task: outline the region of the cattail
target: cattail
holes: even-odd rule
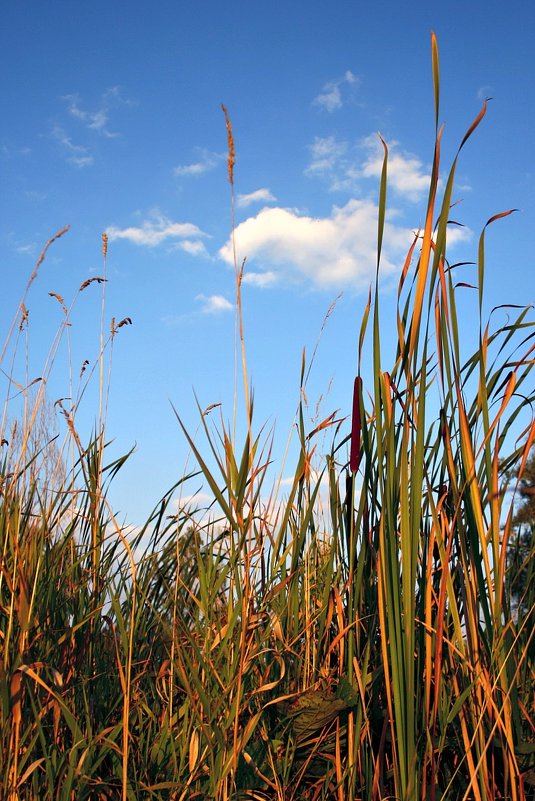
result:
[[[350,469],[353,474],[357,472],[359,467],[362,455],[361,450],[361,409],[360,409],[362,389],[362,380],[360,376],[356,376],[354,383],[352,418],[351,438],[350,449]]]
[[[228,158],[227,162],[229,183],[233,186],[234,182],[233,174],[235,162],[235,151],[234,142],[231,123],[228,114],[226,106],[221,103],[221,107],[225,116],[228,144]]]
[[[106,232],[105,232],[103,233],[102,234],[102,250],[103,258],[106,258],[107,252],[108,240],[108,236]]]

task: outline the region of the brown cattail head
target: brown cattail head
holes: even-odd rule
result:
[[[361,408],[362,380],[360,376],[356,376],[354,383],[351,437],[350,452],[350,470],[353,474],[357,472],[359,467],[362,456],[361,449],[361,432],[362,428],[361,421]]]
[[[229,183],[233,186],[234,184],[234,179],[233,174],[235,162],[235,150],[231,122],[225,105],[221,103],[221,107],[225,116],[227,132],[228,148],[228,158],[227,162]]]

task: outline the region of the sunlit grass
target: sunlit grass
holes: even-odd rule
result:
[[[9,380],[2,434],[0,517],[0,755],[1,797],[8,799],[279,799],[519,800],[532,798],[535,790],[534,649],[534,590],[529,586],[519,607],[508,594],[506,547],[513,533],[513,495],[505,491],[505,476],[512,467],[523,469],[535,437],[532,415],[534,324],[525,308],[483,317],[486,229],[510,211],[494,215],[482,232],[478,252],[478,346],[473,354],[465,354],[465,322],[457,317],[457,297],[464,289],[446,255],[457,157],[440,194],[439,54],[432,38],[436,139],[425,221],[400,269],[397,321],[398,348],[393,363],[385,366],[381,352],[381,251],[388,190],[388,149],[386,143],[379,195],[377,278],[359,328],[358,351],[347,363],[357,365],[351,429],[332,414],[308,431],[303,401],[296,416],[297,461],[290,485],[270,481],[272,437],[256,427],[248,384],[240,301],[237,334],[243,371],[246,417],[244,442],[210,411],[199,409],[202,438],[195,437],[179,422],[214,503],[203,519],[187,505],[172,513],[173,486],[139,532],[128,534],[115,519],[105,493],[124,459],[107,463],[105,420],[113,339],[128,318],[106,330],[103,295],[100,346],[93,364],[84,364],[71,399],[58,405],[66,427],[66,448],[34,435],[46,412],[44,387],[58,346],[55,342],[37,394],[16,382],[17,349],[24,348],[27,321],[25,295],[3,350],[2,367]],[[99,423],[90,444],[82,443],[77,427],[78,404],[92,375],[99,378]],[[10,427],[10,405],[19,388],[25,400],[17,436]],[[70,308],[56,295],[65,315],[58,339],[69,336]],[[230,180],[233,186],[234,145],[227,111]],[[372,353],[373,376],[361,374],[362,353]],[[324,457],[315,446],[330,431],[333,445]],[[484,117],[485,105],[460,144],[460,152]],[[243,270],[235,265],[238,302]],[[306,383],[307,365],[303,357],[301,384]]]

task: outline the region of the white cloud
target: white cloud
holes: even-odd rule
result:
[[[174,504],[179,511],[193,504],[196,506],[210,506],[214,501],[214,496],[201,490],[193,494],[182,496],[174,500]]]
[[[244,274],[244,282],[261,287],[277,283],[305,283],[320,288],[338,288],[350,287],[359,291],[367,288],[374,277],[376,265],[377,229],[378,206],[370,200],[350,199],[344,207],[334,206],[329,217],[315,218],[301,214],[296,210],[281,208],[265,208],[236,227],[235,238],[239,262],[246,257],[247,263],[256,271]],[[397,273],[413,240],[414,230],[395,222],[397,212],[390,210],[385,225],[381,269],[383,277]],[[470,236],[468,229],[451,227],[448,244],[452,245]],[[230,239],[219,251],[220,257],[229,264],[233,264],[232,243]]]
[[[195,225],[191,223],[174,222],[157,210],[152,213],[151,218],[146,220],[139,226],[135,227],[119,228],[115,226],[108,226],[107,231],[110,240],[125,239],[137,245],[151,247],[155,247],[169,240],[185,240],[177,244],[185,251],[197,255],[203,252],[203,245],[199,240],[207,235]]]
[[[268,188],[262,188],[248,194],[238,194],[237,199],[237,206],[241,208],[247,207],[255,203],[263,202],[267,203],[276,201],[276,199]]]
[[[380,178],[384,153],[383,148],[377,135],[371,135],[362,140],[356,146],[350,147],[349,143],[332,136],[323,138],[317,137],[309,148],[312,157],[310,163],[305,170],[305,174],[310,177],[318,177],[326,180],[331,191],[354,191],[362,186],[363,180]],[[388,173],[388,185],[390,189],[402,195],[406,199],[413,202],[418,201],[429,187],[430,175],[418,157],[401,151],[397,141],[389,142]]]
[[[177,176],[193,176],[200,175],[213,169],[222,161],[226,159],[226,154],[213,152],[199,148],[198,150],[200,157],[198,161],[189,164],[176,166],[172,172]]]
[[[177,243],[175,247],[193,256],[198,256],[209,257],[208,252],[203,242],[198,240],[187,239],[178,243]]]
[[[175,175],[179,176],[190,175],[199,175],[212,169],[214,165],[213,163],[205,162],[196,162],[189,164],[175,167],[173,171]]]
[[[61,127],[56,125],[52,128],[51,133],[52,138],[56,140],[61,146],[66,154],[68,162],[80,168],[88,166],[93,163],[93,157],[88,148],[82,145],[78,145],[74,143],[69,135]]]
[[[419,158],[410,154],[404,154],[397,151],[398,143],[394,141],[388,144],[389,149],[388,164],[388,186],[394,190],[402,194],[411,201],[416,201],[429,189],[431,174],[426,172],[423,164]],[[380,178],[383,164],[384,152],[382,145],[376,136],[369,136],[363,142],[363,146],[369,151],[369,155],[362,167],[361,175],[366,178]]]
[[[173,500],[173,505],[175,506],[177,514],[187,514],[191,520],[199,524],[210,519],[211,512],[211,508],[214,507],[215,500],[214,496],[207,492],[200,490],[193,494],[181,496]]]
[[[347,70],[343,77],[328,81],[323,87],[321,92],[313,99],[313,105],[316,105],[330,113],[342,107],[343,103],[342,96],[342,88],[344,84],[353,85],[358,85],[359,79],[351,71]]]
[[[226,311],[230,311],[234,309],[234,305],[231,303],[224,297],[220,295],[216,295],[206,296],[202,294],[196,295],[196,300],[201,303],[201,312],[204,314],[213,314]]]
[[[469,227],[461,225],[450,225],[448,228],[448,233],[447,237],[448,247],[451,248],[461,243],[466,242],[472,238],[472,231]]]
[[[278,282],[279,278],[278,274],[275,272],[270,270],[262,272],[249,272],[245,271],[243,277],[243,283],[262,288],[266,288],[272,286]]]
[[[314,104],[322,107],[326,110],[331,113],[342,106],[341,94],[339,86],[336,84],[328,84],[324,87],[324,91],[313,100]]]
[[[261,272],[249,273],[249,282],[262,286],[262,276],[266,276],[264,286],[274,282],[276,277],[286,282],[306,281],[318,287],[334,287],[351,286],[357,289],[367,287],[375,272],[376,252],[377,207],[372,201],[352,199],[342,208],[334,207],[329,217],[319,219],[299,214],[295,210],[280,208],[267,208],[236,227],[235,238],[239,262],[247,256],[247,263],[259,267]],[[386,223],[383,272],[394,270],[394,260],[411,242],[411,230]],[[219,251],[220,257],[228,263],[232,264],[232,246],[230,239]]]

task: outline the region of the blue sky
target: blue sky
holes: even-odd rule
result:
[[[533,302],[533,188],[534,72],[532,51],[535,11],[529,2],[370,3],[341,0],[329,6],[322,2],[154,2],[55,2],[49,5],[29,0],[3,7],[0,58],[2,62],[0,156],[2,183],[0,226],[3,339],[43,243],[67,222],[72,229],[51,248],[30,293],[29,377],[38,377],[61,318],[59,303],[47,293],[56,292],[69,302],[83,281],[102,274],[101,232],[109,232],[106,319],[133,318],[115,338],[107,431],[118,455],[136,444],[136,452],[115,483],[112,499],[121,515],[138,524],[184,469],[187,451],[169,401],[193,430],[198,426],[193,388],[202,407],[222,402],[224,419],[231,419],[234,384],[234,278],[229,243],[231,211],[226,162],[226,132],[221,102],[229,109],[236,145],[236,235],[239,257],[247,257],[243,290],[245,329],[257,424],[276,424],[276,441],[283,449],[298,401],[301,352],[312,352],[330,303],[339,298],[324,330],[307,390],[311,418],[320,399],[320,416],[349,414],[359,325],[373,271],[380,155],[378,130],[390,146],[389,213],[382,274],[384,318],[394,314],[396,275],[414,229],[419,228],[433,148],[434,126],[429,34],[435,30],[440,48],[444,171],[486,96],[494,97],[485,120],[463,152],[457,174],[456,217],[466,225],[450,242],[456,260],[476,260],[479,231],[491,215],[515,207],[521,212],[495,224],[487,234],[487,305]],[[79,296],[69,331],[74,380],[84,359],[94,362],[99,346],[100,292],[96,283]],[[69,394],[67,341],[61,347],[47,388],[51,401]],[[83,436],[89,432],[96,416],[95,396],[89,392],[78,417]]]

